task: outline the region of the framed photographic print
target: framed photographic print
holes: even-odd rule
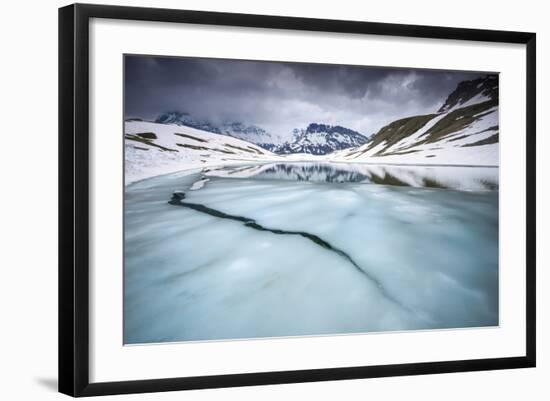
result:
[[[59,235],[59,390],[65,394],[83,396],[529,367],[535,366],[535,33],[528,33],[271,16],[77,4],[59,9]]]

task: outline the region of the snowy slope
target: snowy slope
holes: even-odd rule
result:
[[[254,144],[230,137],[183,126],[137,121],[125,122],[125,180],[126,184],[145,178],[176,171],[200,168],[207,166],[247,162],[261,162],[282,160],[278,156]]]
[[[283,143],[283,139],[279,136],[272,133],[268,132],[262,128],[255,125],[247,125],[240,122],[231,122],[222,124],[219,127],[220,133],[250,142],[254,143],[262,148],[273,151],[277,145]]]
[[[341,161],[379,163],[429,164],[476,165],[496,166],[499,162],[499,129],[498,84],[491,75],[483,79],[461,82],[437,113],[410,117],[395,121],[382,128],[368,143],[358,148],[335,153],[330,160]]]
[[[194,128],[213,133],[227,135],[253,143],[268,150],[272,150],[275,146],[284,142],[280,136],[273,134],[258,126],[245,124],[241,122],[227,122],[216,124],[210,121],[195,118],[184,112],[173,111],[163,113],[156,118],[155,123],[172,124]]]

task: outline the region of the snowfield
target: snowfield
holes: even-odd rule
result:
[[[199,169],[215,166],[230,165],[255,162],[260,163],[272,162],[319,161],[327,160],[327,156],[304,154],[277,155],[252,143],[228,136],[183,126],[139,121],[127,121],[125,125],[125,184],[127,185],[140,180],[156,176],[185,170],[190,172]]]
[[[371,148],[370,142],[356,149],[350,149],[329,155],[331,161],[337,161],[358,163],[365,162],[375,164],[412,164],[493,166],[499,166],[499,144],[498,139],[499,116],[498,107],[493,107],[474,116],[476,120],[464,128],[444,136],[435,142],[425,143],[426,133],[451,112],[464,107],[460,107],[437,115],[414,133],[386,149],[386,141]],[[461,105],[465,107],[475,105],[475,101],[482,102],[488,100],[484,97],[479,96]],[[458,116],[455,120],[460,120],[464,116]],[[492,138],[494,143],[483,143],[490,142]]]
[[[221,164],[225,165],[245,162],[262,162],[283,160],[283,158],[249,142],[223,135],[208,132],[184,126],[137,121],[130,121],[125,123],[125,183],[129,184],[142,179],[183,170],[191,170]]]

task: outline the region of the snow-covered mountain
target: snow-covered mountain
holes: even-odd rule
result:
[[[247,162],[279,161],[284,159],[254,144],[235,138],[189,127],[140,121],[126,121],[125,126],[125,180],[127,184],[144,178],[176,171],[198,168]]]
[[[241,122],[227,122],[216,124],[210,121],[197,119],[185,112],[173,111],[164,113],[158,116],[155,122],[162,124],[172,124],[194,128],[205,131],[229,136],[250,142],[275,153],[284,154],[302,153],[316,155],[325,155],[335,151],[363,145],[368,141],[367,137],[355,131],[338,125],[334,126],[323,124],[312,123],[305,129],[294,128],[291,141],[285,141],[281,136],[269,132],[262,128],[255,125],[248,125]]]
[[[155,123],[166,124],[173,124],[181,126],[185,126],[201,130],[220,134],[221,133],[217,125],[211,123],[205,120],[199,120],[194,118],[189,114],[184,112],[176,111],[172,111],[163,113],[156,118]]]
[[[498,78],[495,74],[478,79],[459,83],[456,89],[451,93],[438,111],[432,114],[414,116],[401,119],[393,122],[380,129],[366,144],[356,148],[334,153],[330,159],[334,160],[359,162],[364,161],[375,163],[445,164],[484,165],[498,165],[499,153],[499,133]]]
[[[325,124],[311,123],[306,129],[293,129],[291,140],[287,142],[259,127],[238,122],[214,124],[192,118],[189,114],[178,112],[163,113],[155,122],[147,122],[136,118],[127,120],[125,124],[126,178],[128,182],[163,173],[206,166],[216,166],[254,161],[259,162],[334,161],[341,162],[383,164],[437,164],[495,166],[499,164],[499,98],[498,77],[494,74],[478,79],[459,83],[437,111],[433,113],[402,118],[383,127],[375,134],[369,137],[347,128]]]
[[[221,134],[227,135],[253,143],[267,150],[273,151],[277,144],[282,142],[282,139],[278,136],[268,132],[262,128],[254,125],[246,125],[240,122],[232,122],[223,124],[219,127]]]
[[[278,146],[273,149],[274,153],[282,154],[303,153],[317,155],[326,155],[337,150],[341,150],[360,146],[368,142],[367,137],[355,131],[338,125],[334,126],[325,124],[312,123],[305,129],[293,129],[293,140]]]
[[[458,84],[456,89],[449,95],[444,103],[438,111],[438,113],[450,111],[460,107],[464,107],[481,102],[488,99],[498,99],[498,75],[489,75],[485,77],[473,80],[463,81]]]
[[[267,150],[271,150],[284,141],[278,136],[268,132],[262,128],[255,125],[248,125],[241,122],[225,122],[220,124],[216,124],[209,121],[196,119],[187,113],[176,111],[164,113],[158,116],[154,122],[164,124],[174,124],[194,128],[205,131],[229,136],[247,141],[255,144]]]

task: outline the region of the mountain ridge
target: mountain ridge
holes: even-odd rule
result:
[[[280,142],[280,139],[268,132],[264,129],[255,125],[248,125],[241,122],[234,121],[215,124],[207,120],[200,120],[193,118],[188,112],[175,111],[171,111],[160,114],[155,120],[154,123],[169,124],[173,124],[202,130],[207,132],[234,137],[234,138],[241,139],[259,146],[267,150],[272,151],[276,142]]]
[[[380,162],[410,162],[421,163],[430,158],[430,162],[440,161],[444,163],[471,160],[484,165],[489,164],[494,165],[498,164],[498,142],[499,138],[498,97],[498,76],[489,75],[473,80],[460,82],[455,89],[446,99],[438,111],[430,114],[411,116],[396,120],[384,126],[372,137],[368,143],[357,148],[335,155],[336,159],[351,161],[360,161],[364,159],[374,159]]]
[[[438,111],[438,113],[451,111],[455,107],[460,106],[465,107],[463,106],[477,97],[475,96],[486,97],[488,101],[498,99],[498,75],[488,74],[490,75],[473,80],[462,81],[458,83],[457,87],[447,98]]]
[[[358,132],[340,125],[333,125],[316,122],[309,123],[306,128],[294,128],[291,133],[291,139],[285,141],[279,135],[275,135],[258,126],[241,122],[227,122],[215,124],[207,120],[196,119],[186,112],[173,111],[160,114],[154,122],[164,124],[174,124],[243,140],[279,155],[304,154],[319,156],[329,155],[330,159],[353,160],[375,157],[389,161],[388,157],[412,160],[437,159],[442,151],[446,154],[441,160],[446,160],[451,153],[463,154],[463,148],[472,148],[498,144],[499,137],[498,110],[499,81],[497,74],[489,74],[480,78],[459,82],[454,90],[447,96],[438,110],[431,113],[406,117],[390,122],[368,137]]]
[[[274,152],[280,154],[303,153],[317,155],[326,155],[335,151],[360,146],[368,142],[368,138],[356,131],[337,125],[333,125],[318,123],[310,123],[306,129],[293,129],[294,140],[286,143],[275,148]]]
[[[178,111],[170,111],[160,114],[154,121],[154,123],[179,125],[217,134],[230,136],[239,139],[245,140],[277,154],[283,154],[304,153],[316,155],[325,155],[335,151],[359,146],[367,142],[368,138],[358,132],[342,126],[319,123],[311,123],[304,129],[295,128],[292,132],[292,140],[284,141],[279,137],[268,132],[264,129],[255,125],[248,125],[242,122],[227,122],[220,124],[215,124],[207,120],[194,119],[189,113]]]

